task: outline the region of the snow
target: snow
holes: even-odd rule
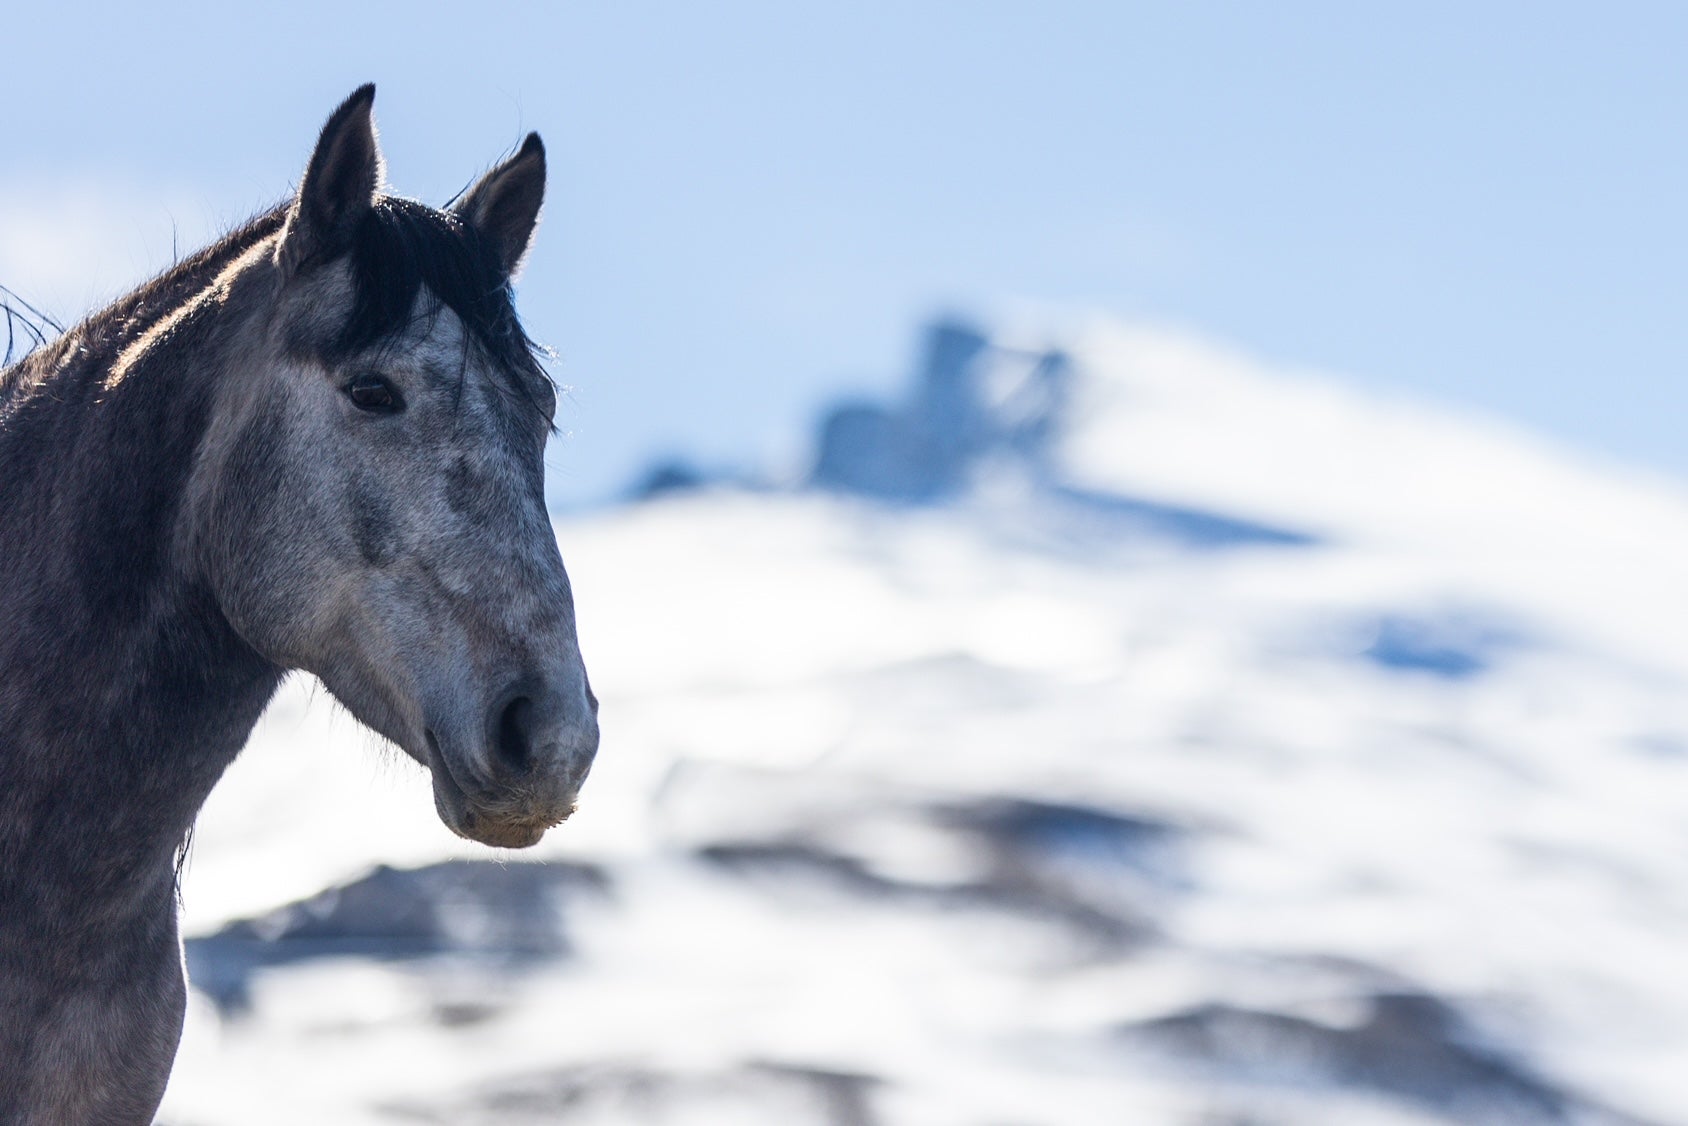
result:
[[[968,492],[942,505],[886,506],[845,495],[710,488],[559,521],[605,739],[579,814],[510,864],[542,859],[596,866],[608,891],[563,899],[568,957],[517,966],[450,952],[419,959],[301,958],[254,971],[250,1008],[234,1013],[197,994],[161,1123],[427,1122],[1344,1123],[1688,1121],[1688,693],[1688,639],[1677,625],[1676,577],[1688,572],[1688,500],[1679,487],[1580,459],[1497,425],[1361,395],[1328,378],[1271,369],[1175,333],[1094,321],[1058,334],[1077,375],[1063,425],[1036,471],[1008,457],[982,457]],[[302,678],[287,686],[201,816],[184,893],[184,933],[198,937],[388,866],[494,855],[450,836],[435,818],[425,778]],[[1142,503],[1284,530],[1307,541],[1198,543],[1142,519]],[[1282,1029],[1259,1043],[1233,1029]]]

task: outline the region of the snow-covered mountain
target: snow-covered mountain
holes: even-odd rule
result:
[[[201,817],[184,891],[194,1008],[161,1122],[182,1126],[282,1123],[1279,1124],[1688,1123],[1688,640],[1676,591],[1688,577],[1688,496],[1677,486],[1586,463],[1523,435],[1244,360],[1177,334],[1096,323],[1047,334],[940,326],[903,402],[841,404],[822,425],[811,486],[781,490],[705,484],[558,523],[602,714],[604,746],[580,812],[533,853],[498,857],[450,837],[434,818],[426,781],[301,680],[281,696]]]

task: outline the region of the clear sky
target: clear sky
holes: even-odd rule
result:
[[[1496,412],[1600,453],[1688,477],[1688,65],[1688,5],[1509,3],[835,3],[360,4],[306,0],[284,6],[38,4],[8,13],[0,88],[9,107],[0,170],[0,281],[69,318],[169,260],[173,231],[184,247],[281,197],[298,174],[324,115],[360,81],[378,82],[377,110],[395,190],[439,203],[533,128],[545,135],[554,171],[545,224],[519,294],[531,330],[561,353],[556,375],[575,388],[552,459],[554,496],[568,502],[604,495],[665,451],[745,466],[796,446],[816,405],[842,389],[885,390],[903,373],[918,323],[935,310],[986,311],[1023,301],[1095,309],[1184,326],[1270,359],[1333,369],[1356,381]]]

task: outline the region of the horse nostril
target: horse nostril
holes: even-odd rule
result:
[[[530,764],[532,745],[532,723],[534,708],[532,700],[525,695],[515,697],[505,705],[499,717],[497,729],[497,751],[500,759],[505,765],[518,771],[526,771]]]

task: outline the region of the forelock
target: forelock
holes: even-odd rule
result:
[[[418,313],[428,315],[431,306],[443,305],[455,313],[471,339],[494,360],[527,372],[536,368],[532,345],[521,326],[508,281],[503,276],[494,250],[475,230],[450,213],[397,197],[380,197],[356,228],[347,258],[352,284],[352,306],[346,321],[323,345],[328,359],[342,359],[376,347],[407,332]]]
[[[501,391],[540,410],[543,404],[537,384],[551,382],[515,310],[511,288],[490,245],[474,229],[452,213],[402,198],[379,197],[354,231],[349,250],[342,258],[350,285],[348,311],[297,345],[332,364],[397,345],[420,330],[425,334],[442,308],[454,313],[464,332],[464,343],[486,355]]]

